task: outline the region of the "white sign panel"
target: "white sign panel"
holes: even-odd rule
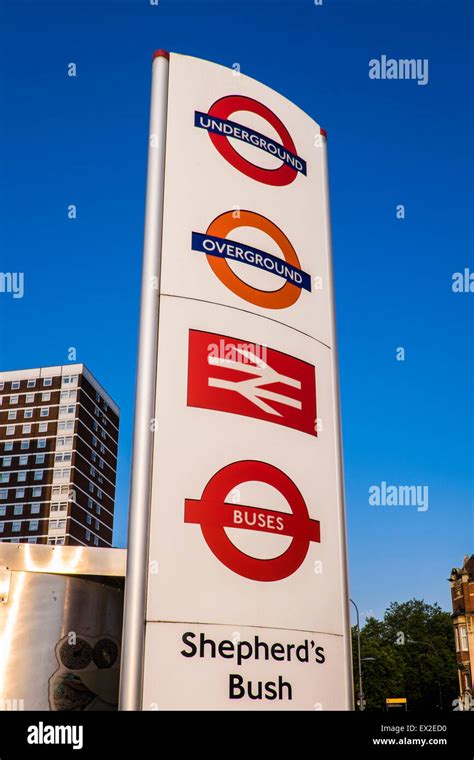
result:
[[[327,345],[332,345],[327,231],[322,138],[320,127],[294,104],[258,82],[224,67],[186,56],[171,55],[167,126],[163,248],[161,287],[162,293],[189,297],[230,306],[272,318],[317,338]]]
[[[136,422],[135,426],[128,584],[125,615],[122,705],[150,709],[350,709],[352,699],[344,514],[326,165],[326,139],[318,124],[285,98],[256,81],[218,65],[185,56],[161,53],[154,65]],[[159,317],[148,288],[159,279]],[[143,656],[143,685],[133,669]],[[145,618],[145,653],[140,649]],[[160,275],[151,277],[160,259]]]
[[[193,710],[338,710],[345,701],[344,684],[344,655],[342,638],[321,633],[229,626],[183,624],[147,623],[147,661],[149,665],[145,680],[143,706],[145,710],[176,709]]]
[[[341,605],[338,488],[334,451],[334,415],[331,373],[331,351],[320,343],[270,320],[201,302],[162,297],[160,311],[159,367],[149,560],[156,561],[157,572],[149,573],[147,620],[185,620],[321,631],[343,634]]]

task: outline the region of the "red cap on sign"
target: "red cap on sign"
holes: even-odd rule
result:
[[[155,51],[153,55],[153,60],[158,57],[163,57],[169,60],[169,52],[165,50],[161,49],[159,49]]]
[[[327,138],[327,133],[325,129],[321,127],[320,128],[320,134]]]

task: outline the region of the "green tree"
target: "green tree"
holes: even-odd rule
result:
[[[428,710],[439,709],[441,702],[444,710],[452,710],[452,701],[457,695],[457,676],[452,617],[437,605],[430,605],[421,600],[414,599],[403,603],[392,603],[385,612],[383,622],[369,617],[361,631],[361,650],[363,677],[363,687],[368,710],[384,710],[386,697],[407,697],[409,710]],[[353,658],[355,689],[358,692],[357,629],[353,628]]]

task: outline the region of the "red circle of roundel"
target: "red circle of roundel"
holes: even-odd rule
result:
[[[204,539],[215,556],[228,568],[241,576],[258,581],[275,581],[284,579],[294,573],[302,564],[307,554],[311,541],[320,542],[320,527],[318,521],[310,519],[306,504],[298,488],[289,477],[275,466],[260,461],[244,460],[226,466],[215,474],[206,485],[200,500],[186,499],[185,506],[185,522],[200,524]],[[286,550],[279,556],[269,559],[261,559],[250,556],[236,547],[226,534],[224,527],[241,527],[247,530],[247,525],[235,524],[233,513],[245,510],[256,515],[278,516],[284,523],[284,531],[278,535],[291,535],[292,541]],[[265,483],[275,488],[285,497],[291,509],[291,513],[270,510],[225,502],[227,496],[235,487],[249,481],[256,481]]]
[[[220,154],[234,167],[249,177],[266,184],[277,186],[287,185],[294,181],[298,172],[291,166],[284,164],[275,169],[266,169],[258,166],[246,159],[234,149],[226,136],[209,132],[209,137]],[[228,119],[235,111],[248,111],[265,119],[275,130],[278,134],[282,144],[289,152],[296,154],[296,147],[287,129],[278,117],[267,107],[252,98],[236,95],[223,97],[215,102],[208,111],[209,116],[213,116],[223,119]]]

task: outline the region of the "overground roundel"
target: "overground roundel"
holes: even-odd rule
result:
[[[308,553],[310,542],[320,542],[320,522],[309,517],[307,506],[299,489],[287,475],[276,467],[264,462],[252,460],[243,460],[227,465],[215,474],[206,485],[200,499],[185,499],[184,523],[200,524],[203,537],[211,551],[227,568],[241,576],[255,581],[268,582],[281,580],[290,576],[300,567]],[[263,559],[250,556],[236,547],[224,531],[226,527],[257,531],[293,537],[291,543],[283,553],[273,558]],[[291,509],[291,513],[226,502],[227,495],[240,485],[250,481],[263,482],[273,487],[283,495]]]
[[[284,186],[293,182],[299,173],[306,175],[307,171],[306,162],[297,155],[296,147],[289,132],[283,123],[272,110],[258,101],[242,95],[231,95],[220,98],[212,105],[207,113],[195,111],[195,126],[206,129],[215,148],[232,166],[247,176],[262,183],[274,186]],[[228,138],[234,138],[260,149],[282,161],[281,165],[274,169],[264,168],[243,157],[232,145]],[[277,133],[280,139],[280,143],[250,128],[231,120],[232,113],[247,111],[265,119]]]
[[[227,211],[215,218],[208,227],[205,234],[192,232],[192,250],[204,253],[213,272],[226,287],[239,297],[256,306],[271,309],[282,309],[290,307],[299,299],[302,289],[311,291],[311,276],[302,270],[298,256],[290,241],[278,226],[262,215],[248,210],[241,210],[237,218],[234,211]],[[283,255],[281,258],[235,240],[236,234],[229,238],[227,236],[239,227],[255,228],[264,232],[275,242]],[[240,278],[228,263],[228,259],[249,265],[249,278],[254,267],[275,275],[279,283],[284,279],[284,284],[270,291],[256,287]]]

